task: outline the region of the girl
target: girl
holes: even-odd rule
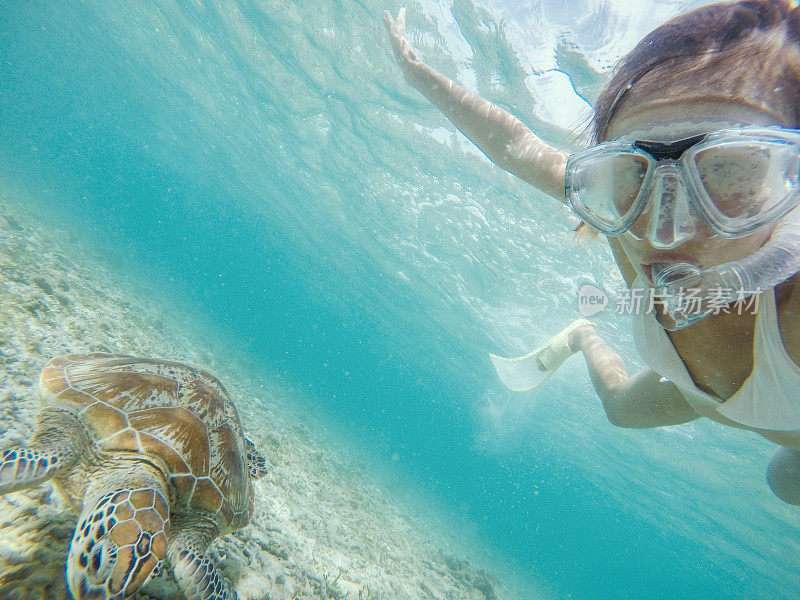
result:
[[[425,96],[496,164],[572,208],[588,225],[606,235],[622,275],[632,291],[646,291],[656,300],[657,313],[641,312],[635,316],[634,339],[648,368],[630,376],[620,358],[585,321],[567,329],[564,346],[584,354],[593,385],[611,423],[619,427],[644,428],[681,424],[704,416],[726,425],[751,430],[779,445],[766,476],[773,493],[786,502],[800,506],[800,237],[800,47],[800,11],[788,0],[754,0],[710,5],[675,18],[647,35],[619,64],[610,83],[597,100],[593,118],[593,146],[571,156],[547,145],[514,116],[459,86],[421,61],[406,36],[403,8],[395,22],[387,11],[384,15],[394,54],[406,81]],[[757,311],[730,310],[734,302],[760,291]]]

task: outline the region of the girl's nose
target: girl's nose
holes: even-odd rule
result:
[[[638,237],[646,236],[654,249],[673,249],[696,236],[698,221],[690,205],[687,190],[679,166],[672,164],[660,165],[654,174],[654,179],[649,191],[646,209],[630,230]]]

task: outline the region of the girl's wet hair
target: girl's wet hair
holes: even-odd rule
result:
[[[593,136],[596,142],[605,139],[609,124],[616,110],[629,92],[643,77],[658,70],[660,77],[669,77],[674,68],[676,74],[672,79],[681,80],[682,88],[692,84],[702,88],[706,82],[704,71],[688,69],[713,55],[720,60],[745,42],[768,37],[770,33],[782,32],[779,38],[781,47],[800,47],[800,12],[790,0],[747,0],[706,6],[677,17],[651,32],[617,65],[614,76],[596,102],[593,123]],[[769,86],[768,99],[762,103],[771,104],[770,98],[778,101],[773,107],[791,111],[795,126],[800,125],[800,67],[794,59],[794,53],[783,53],[781,61],[788,63],[774,68],[759,78],[757,74],[763,65],[752,61],[745,72],[740,64],[732,67],[739,79],[761,79],[762,87]],[[731,64],[736,65],[742,61],[738,58]],[[685,81],[694,76],[696,81]]]

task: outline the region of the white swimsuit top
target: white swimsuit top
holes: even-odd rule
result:
[[[778,431],[800,431],[800,368],[789,356],[782,342],[775,301],[774,290],[771,288],[761,294],[756,321],[753,348],[753,368],[750,375],[735,394],[725,401],[702,391],[695,384],[668,336],[653,314],[638,313],[634,318],[634,338],[637,349],[647,365],[656,372],[674,383],[688,402],[702,415],[714,411],[739,424],[760,429]],[[638,277],[631,288],[645,289]]]

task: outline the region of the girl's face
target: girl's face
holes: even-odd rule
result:
[[[619,109],[608,129],[608,139],[640,140],[670,142],[738,126],[781,126],[773,115],[739,103],[720,101],[681,101],[657,100]],[[774,225],[744,237],[732,239],[721,236],[711,230],[695,215],[695,233],[691,238],[668,250],[653,247],[646,233],[653,219],[661,219],[660,224],[669,230],[673,224],[662,221],[672,217],[655,215],[653,210],[646,209],[629,230],[618,238],[630,261],[639,275],[653,285],[653,265],[678,262],[692,263],[704,270],[714,266],[743,258],[753,253],[768,240]],[[721,169],[720,184],[726,184],[722,179],[731,178],[730,187],[737,186],[734,173],[729,174]],[[740,194],[744,202],[748,201],[746,191]],[[652,189],[651,195],[659,193],[657,189]],[[650,207],[655,204],[650,198]]]

